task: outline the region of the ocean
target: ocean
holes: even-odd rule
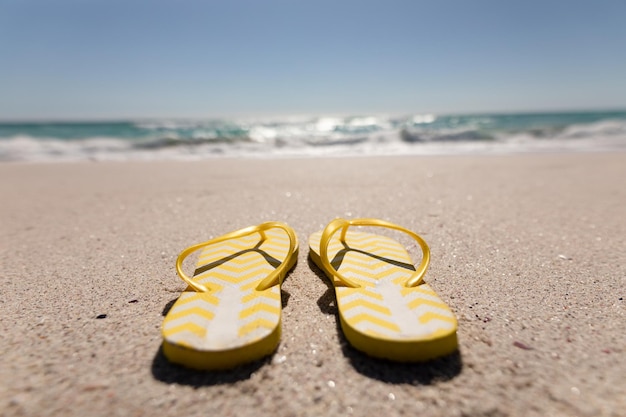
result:
[[[326,116],[297,116],[269,118],[185,120],[178,119],[60,122],[0,122],[0,162],[22,161],[147,160],[181,159],[192,160],[220,157],[284,157],[473,154],[498,154],[532,152],[578,152],[626,150],[626,111],[587,112],[435,115],[421,114],[399,116],[379,115]]]

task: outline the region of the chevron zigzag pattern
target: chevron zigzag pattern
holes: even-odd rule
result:
[[[214,352],[240,348],[266,337],[275,331],[281,320],[281,304],[280,289],[278,284],[261,292],[255,289],[260,280],[268,276],[276,268],[271,264],[283,262],[288,256],[289,240],[284,231],[277,229],[270,229],[265,231],[267,239],[260,244],[259,234],[251,235],[229,240],[208,246],[199,254],[194,280],[210,287],[212,291],[204,293],[188,290],[183,293],[169,311],[163,323],[162,331],[166,343],[199,351]]]
[[[417,350],[421,342],[443,339],[456,341],[457,320],[450,309],[427,283],[423,283],[415,287],[405,287],[405,283],[415,271],[410,256],[402,245],[389,237],[349,230],[347,231],[345,247],[339,238],[339,233],[333,235],[328,246],[328,257],[332,266],[344,276],[360,285],[357,289],[345,286],[335,277],[334,283],[338,308],[344,330],[348,338],[360,339],[365,351],[380,342],[389,341],[414,343]],[[322,232],[312,234],[309,240],[312,259],[323,269],[319,256],[320,241]],[[377,352],[385,349],[384,344],[380,344],[380,348],[371,348],[373,355],[379,356]]]

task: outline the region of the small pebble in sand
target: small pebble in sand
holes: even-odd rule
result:
[[[532,350],[534,349],[530,346],[521,342],[517,341],[513,342],[513,344],[514,346],[524,350]]]
[[[287,358],[285,355],[274,356],[273,363],[276,364],[281,364],[285,362]]]
[[[97,316],[96,315],[96,319],[102,319],[107,318],[107,314],[101,314]]]

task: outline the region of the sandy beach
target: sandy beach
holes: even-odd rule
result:
[[[378,416],[623,416],[626,411],[626,319],[626,219],[626,153],[573,153],[484,156],[387,157],[316,159],[212,159],[196,162],[0,163],[0,259],[2,287],[0,302],[0,414],[8,416],[310,416],[333,415]],[[173,268],[177,254],[185,247],[239,228],[271,220],[285,221],[295,229],[301,244],[298,264],[283,283],[283,321],[281,345],[271,358],[227,372],[195,372],[169,364],[160,352],[162,315],[185,287]],[[339,330],[333,293],[319,270],[308,259],[307,237],[336,217],[376,217],[397,223],[420,233],[431,246],[432,260],[426,279],[458,316],[460,353],[424,364],[397,364],[369,358],[350,347]]]

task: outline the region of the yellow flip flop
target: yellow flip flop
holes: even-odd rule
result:
[[[376,219],[336,219],[328,224],[324,230],[312,234],[309,240],[310,256],[314,262],[332,281],[335,290],[342,329],[348,341],[356,348],[374,357],[406,362],[419,362],[450,354],[457,350],[457,321],[451,310],[423,280],[430,261],[430,250],[425,241],[415,233],[395,224]],[[423,252],[422,262],[415,268],[405,248],[395,240],[385,236],[349,230],[349,226],[377,226],[397,230],[407,234],[417,241]]]
[[[251,226],[187,248],[177,257],[176,268],[179,276],[189,285],[166,315],[162,327],[164,355],[172,362],[192,368],[206,370],[227,369],[262,358],[274,352],[279,343],[281,331],[281,301],[280,286],[286,274],[296,264],[298,251],[297,238],[292,228],[281,222],[268,222],[255,226]],[[187,277],[182,268],[183,260],[192,253],[202,249],[193,277]]]

